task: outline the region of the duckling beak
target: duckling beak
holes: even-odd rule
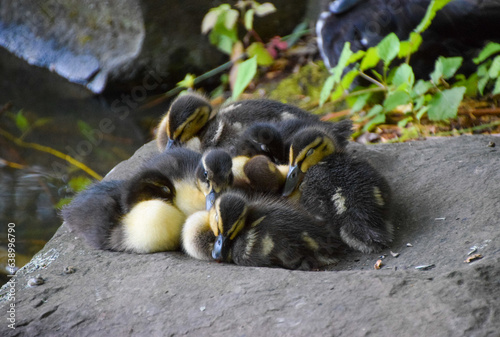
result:
[[[208,194],[206,196],[206,209],[207,211],[211,209],[214,204],[217,197],[217,194],[213,188],[212,188]]]
[[[165,148],[165,150],[167,150],[171,148],[178,143],[174,140],[169,138]]]
[[[225,240],[226,238],[221,234],[219,234],[215,242],[214,247],[212,251],[212,256],[215,260],[220,261],[222,261],[224,258],[224,249],[223,251]]]
[[[297,165],[293,165],[295,166],[291,166],[287,175],[283,192],[283,196],[287,197],[292,194],[294,190],[295,190],[299,183],[300,177],[299,172],[300,174],[300,171]]]

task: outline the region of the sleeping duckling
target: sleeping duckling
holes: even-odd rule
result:
[[[187,216],[205,208],[205,196],[199,188],[195,173],[202,155],[188,149],[176,148],[157,155],[140,168],[131,179],[124,181],[107,181],[96,184],[76,196],[72,203],[63,209],[62,214],[68,225],[87,240],[91,246],[102,249],[143,253],[149,253],[159,251],[174,250],[179,248],[182,225]]]
[[[165,116],[164,115],[158,127],[156,140],[158,148],[160,152],[170,148],[175,145],[186,144],[187,147],[200,152],[200,143],[204,133],[206,124],[215,117],[216,111],[212,109],[210,102],[204,96],[194,93],[190,93],[178,97],[174,100]]]
[[[196,259],[209,261],[213,260],[212,256],[212,252],[215,240],[215,236],[210,227],[209,218],[209,211],[200,211],[193,214],[186,219],[182,231],[181,241],[184,252],[188,255]]]
[[[341,239],[351,247],[365,253],[377,251],[386,246],[392,241],[393,233],[393,228],[389,220],[391,196],[389,185],[383,177],[368,162],[357,159],[343,152],[338,152],[338,146],[333,139],[321,131],[314,129],[306,129],[295,136],[290,147],[290,166],[285,185],[283,195],[287,196],[298,189],[301,204],[308,212],[329,223],[339,231]]]
[[[196,173],[200,188],[206,197],[206,209],[209,210],[212,206],[216,198],[222,193],[230,188],[234,188],[248,192],[281,193],[282,189],[284,185],[287,167],[278,167],[265,156],[257,156],[250,158],[243,156],[233,158],[225,151],[221,149],[213,149],[204,153]]]
[[[282,199],[259,196],[250,199],[241,194],[229,192],[222,195],[216,200],[215,207],[210,210],[209,217],[210,226],[216,239],[212,253],[212,257],[218,261],[229,262],[247,266],[278,267],[292,269],[311,270],[338,261],[335,257],[341,250],[342,242],[334,232],[328,231],[329,227],[319,223],[313,218]]]
[[[336,123],[326,122],[319,120],[310,120],[292,119],[274,123],[258,123],[254,124],[244,131],[236,144],[234,151],[234,155],[254,156],[260,154],[264,155],[272,159],[275,164],[287,164],[289,155],[288,151],[292,140],[295,135],[302,130],[309,128],[315,128],[326,133],[336,140],[338,151],[344,150],[348,143],[348,140],[352,132],[352,122],[348,119]]]
[[[95,184],[77,195],[71,203],[62,209],[62,215],[68,226],[87,241],[92,247],[105,250],[124,251],[139,253],[149,253],[168,250],[174,250],[178,248],[181,228],[186,216],[176,207],[172,204],[174,188],[170,181],[160,172],[154,170],[140,173],[129,181],[104,181]]]

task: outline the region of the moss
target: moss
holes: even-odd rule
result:
[[[323,84],[328,76],[328,72],[321,61],[316,63],[310,63],[301,67],[297,73],[292,74],[280,82],[276,88],[269,93],[269,98],[281,101],[285,103],[291,103],[296,104],[302,107],[307,106],[313,103],[317,104]]]

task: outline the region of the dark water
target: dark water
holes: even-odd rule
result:
[[[72,84],[41,68],[31,67],[0,49],[0,129],[6,131],[27,143],[39,144],[72,156],[86,165],[102,177],[119,162],[128,158],[142,145],[151,139],[151,132],[165,106],[157,106],[155,111],[141,111],[137,109],[147,98],[142,95],[139,102],[130,99],[131,95],[108,97],[96,96],[76,85]],[[21,267],[50,239],[62,222],[58,215],[57,206],[75,193],[80,185],[96,179],[87,173],[50,154],[17,145],[0,134],[0,275],[6,272],[8,232],[9,224],[15,224],[15,236],[16,266]]]

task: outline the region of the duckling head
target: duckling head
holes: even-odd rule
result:
[[[208,123],[208,121],[215,117],[215,112],[206,98],[198,94],[192,93],[177,97],[170,107],[166,115],[160,124],[157,137],[158,147],[168,149],[175,145],[179,145],[185,143],[197,135],[200,130]],[[169,139],[165,140],[165,135]]]
[[[173,184],[169,178],[161,172],[157,170],[145,170],[135,175],[132,179],[130,179],[124,189],[124,192],[122,196],[122,203],[127,213],[133,206],[143,201],[157,199],[171,203],[175,195],[175,189]]]
[[[228,153],[220,149],[212,149],[205,153],[202,157],[200,164],[197,169],[196,174],[199,186],[206,197],[206,209],[209,210],[213,205],[218,195],[219,195],[233,184],[234,177],[232,171],[232,158]]]
[[[282,137],[279,131],[274,125],[267,123],[255,123],[244,132],[236,146],[237,154],[249,157],[252,157],[256,155],[264,155],[270,158],[276,163],[284,161],[284,145]]]
[[[245,223],[247,211],[247,203],[243,197],[234,193],[225,193],[216,200],[214,207],[210,211],[209,219],[211,228],[216,238],[213,250],[212,251],[212,257],[216,260],[230,262],[231,258],[230,249],[231,241],[234,240],[245,226]]]
[[[298,133],[293,139],[290,147],[289,156],[289,170],[286,179],[283,194],[283,196],[289,196],[300,184],[305,174],[309,168],[321,162],[326,157],[336,152],[337,147],[333,139],[321,131],[313,128],[309,128]]]

